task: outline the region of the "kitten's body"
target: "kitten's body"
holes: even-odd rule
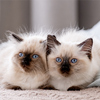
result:
[[[46,61],[45,44],[43,42],[46,38],[46,36],[29,34],[23,34],[20,36],[24,39],[21,41],[16,41],[16,39],[13,39],[15,38],[11,36],[9,40],[6,42],[1,44],[0,47],[0,82],[3,87],[4,85],[4,88],[9,88],[20,87],[22,89],[34,89],[38,88],[42,85],[44,85],[47,81],[49,77],[47,72],[48,72]],[[39,60],[33,59],[32,60],[32,64],[30,61],[30,65],[26,66],[27,65],[23,66],[20,63],[22,58],[18,56],[19,52],[23,52],[23,54],[38,54],[39,56]]]
[[[88,88],[93,87],[100,87],[100,70],[99,73],[98,72],[97,76],[94,81],[87,86]]]
[[[99,68],[100,64],[100,42],[98,40],[94,39],[93,40],[93,45],[91,53],[91,58],[87,57],[88,56],[83,53],[85,53],[84,49],[81,53],[80,51],[82,47],[79,48],[77,45],[89,38],[89,37],[81,33],[79,33],[76,31],[71,31],[65,34],[60,35],[62,36],[57,36],[58,41],[62,44],[60,45],[58,45],[55,41],[57,40],[54,40],[55,44],[51,43],[51,45],[48,41],[48,45],[51,46],[51,51],[49,55],[47,56],[48,60],[48,62],[49,72],[51,77],[50,82],[49,80],[50,85],[54,86],[54,88],[61,90],[66,90],[71,87],[73,86],[77,86],[81,88],[84,88],[93,81],[99,71],[100,67]],[[71,71],[65,72],[64,72],[63,68],[61,72],[61,66],[58,66],[60,65],[56,63],[55,59],[56,57],[60,57],[60,58],[64,59],[63,57],[70,57],[79,59],[78,65],[73,65],[70,67],[72,68],[66,69]],[[88,47],[87,48],[88,50]]]

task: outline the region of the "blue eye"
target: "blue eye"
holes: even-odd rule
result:
[[[34,54],[32,57],[35,59],[39,57],[38,55]]]
[[[77,59],[73,58],[71,61],[71,63],[76,63],[77,61]]]
[[[22,57],[23,57],[24,54],[23,53],[19,53],[19,56]]]
[[[58,57],[56,59],[57,62],[62,62],[62,59]]]

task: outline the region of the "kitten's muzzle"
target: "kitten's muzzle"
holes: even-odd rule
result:
[[[69,72],[70,70],[71,65],[70,65],[68,61],[63,61],[63,63],[61,65],[61,70],[64,74],[64,72]]]

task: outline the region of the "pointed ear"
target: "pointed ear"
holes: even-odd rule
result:
[[[11,33],[13,34],[11,34],[13,38],[19,42],[23,41],[23,39],[15,34]]]
[[[91,38],[88,39],[77,45],[80,47],[81,47],[81,51],[85,51],[87,56],[88,56],[89,60],[90,59],[92,58],[92,54],[91,54],[93,43],[93,39]]]
[[[57,45],[61,45],[61,43],[57,40],[55,35],[48,35],[47,38],[47,55],[50,54],[51,50],[51,48],[54,48],[56,44]]]

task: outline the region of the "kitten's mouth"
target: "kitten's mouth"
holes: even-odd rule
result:
[[[21,64],[24,68],[30,66],[28,65],[24,63]]]
[[[29,66],[25,65],[22,65],[23,69],[28,72],[30,71],[30,70]]]
[[[25,68],[29,66],[26,65],[21,65]]]

